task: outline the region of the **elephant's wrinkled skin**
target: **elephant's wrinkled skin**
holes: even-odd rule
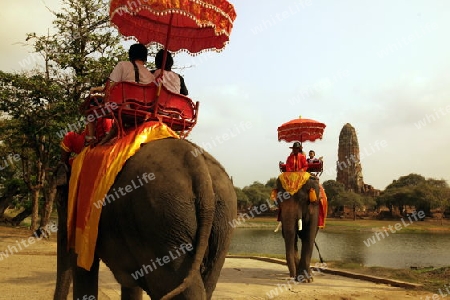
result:
[[[208,153],[201,154],[197,146],[185,140],[171,139],[164,139],[151,142],[143,146],[123,167],[110,191],[123,189],[133,181],[139,185],[137,178],[143,178],[143,173],[154,174],[154,179],[109,203],[103,207],[100,221],[96,255],[106,263],[122,287],[122,299],[142,299],[142,288],[153,299],[169,298],[180,299],[210,299],[217,283],[231,240],[232,227],[227,223],[236,217],[236,197],[233,184],[222,166]],[[73,274],[74,284],[74,299],[81,299],[85,295],[98,295],[98,260],[97,258],[90,272],[77,267]],[[62,247],[58,252],[58,281],[54,299],[66,299],[69,276],[67,258]],[[140,270],[145,273],[136,280],[131,275]],[[58,242],[64,241],[64,236],[60,235]]]
[[[291,195],[284,190],[279,179],[277,180],[278,198],[278,202],[280,206],[281,212],[282,232],[285,243],[286,259],[290,275],[292,277],[299,281],[309,282],[312,281],[312,274],[310,268],[311,257],[318,228],[319,207],[318,200],[310,204],[309,196],[309,192],[312,187],[315,191],[318,198],[319,194],[319,181],[311,177],[297,193]],[[298,238],[301,238],[301,255],[299,258],[298,244]],[[302,221],[302,230],[299,232],[298,222],[300,218]]]

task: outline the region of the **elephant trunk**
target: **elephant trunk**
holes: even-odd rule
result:
[[[188,162],[188,166],[192,167],[193,172],[192,176],[193,180],[193,187],[196,198],[195,202],[198,219],[198,226],[196,242],[196,250],[191,269],[189,271],[188,275],[180,285],[160,299],[165,300],[170,299],[186,290],[192,283],[195,277],[200,275],[200,268],[204,258],[208,245],[208,240],[211,233],[215,209],[215,203],[213,186],[211,177],[205,161],[199,164],[200,157],[195,158],[193,155],[188,154],[187,160]],[[197,295],[202,299],[201,295]]]

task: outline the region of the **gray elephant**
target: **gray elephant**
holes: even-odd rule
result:
[[[298,281],[305,282],[312,282],[313,278],[310,268],[310,264],[316,236],[318,230],[319,208],[319,180],[311,177],[305,183],[297,192],[292,195],[283,188],[280,178],[277,179],[277,200],[280,210],[280,214],[279,218],[282,223],[282,233],[285,243],[286,259],[290,276]],[[298,242],[299,237],[301,240],[301,254],[299,257]],[[316,199],[310,199],[311,191],[315,191]],[[301,230],[298,229],[301,225]]]
[[[66,231],[67,207],[67,186],[59,187],[59,204],[58,259],[57,282],[54,299],[66,299],[73,273],[74,299],[98,295],[98,275],[99,259],[105,262],[121,285],[121,299],[142,299],[142,289],[153,299],[210,299],[215,288],[231,241],[232,229],[227,223],[236,217],[237,202],[233,185],[225,170],[212,156],[186,140],[168,138],[151,142],[142,146],[140,150],[126,162],[110,191],[118,190],[144,174],[153,174],[152,179],[138,188],[104,205],[100,219],[96,250],[96,257],[90,272],[75,266],[76,256],[66,251],[67,241]]]

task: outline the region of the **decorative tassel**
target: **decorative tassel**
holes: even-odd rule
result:
[[[310,202],[314,202],[317,201],[317,197],[316,192],[314,188],[311,188],[309,192],[309,198]]]

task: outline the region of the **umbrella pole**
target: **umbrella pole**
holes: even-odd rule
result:
[[[166,42],[164,46],[163,60],[162,63],[160,76],[162,79],[163,74],[164,74],[166,62],[167,60],[167,56],[171,33],[173,20],[173,14],[171,14],[170,17],[169,25],[166,38]],[[156,116],[158,109],[159,98],[160,96],[162,85],[162,81],[158,83],[158,87],[156,97],[154,104],[153,114]]]
[[[172,28],[173,18],[173,14],[171,14],[170,17],[169,25],[165,43],[164,48],[163,60],[162,65],[161,76],[162,76],[165,70],[166,60],[167,62],[167,56],[169,45]],[[158,92],[158,97],[159,95],[159,90]]]

